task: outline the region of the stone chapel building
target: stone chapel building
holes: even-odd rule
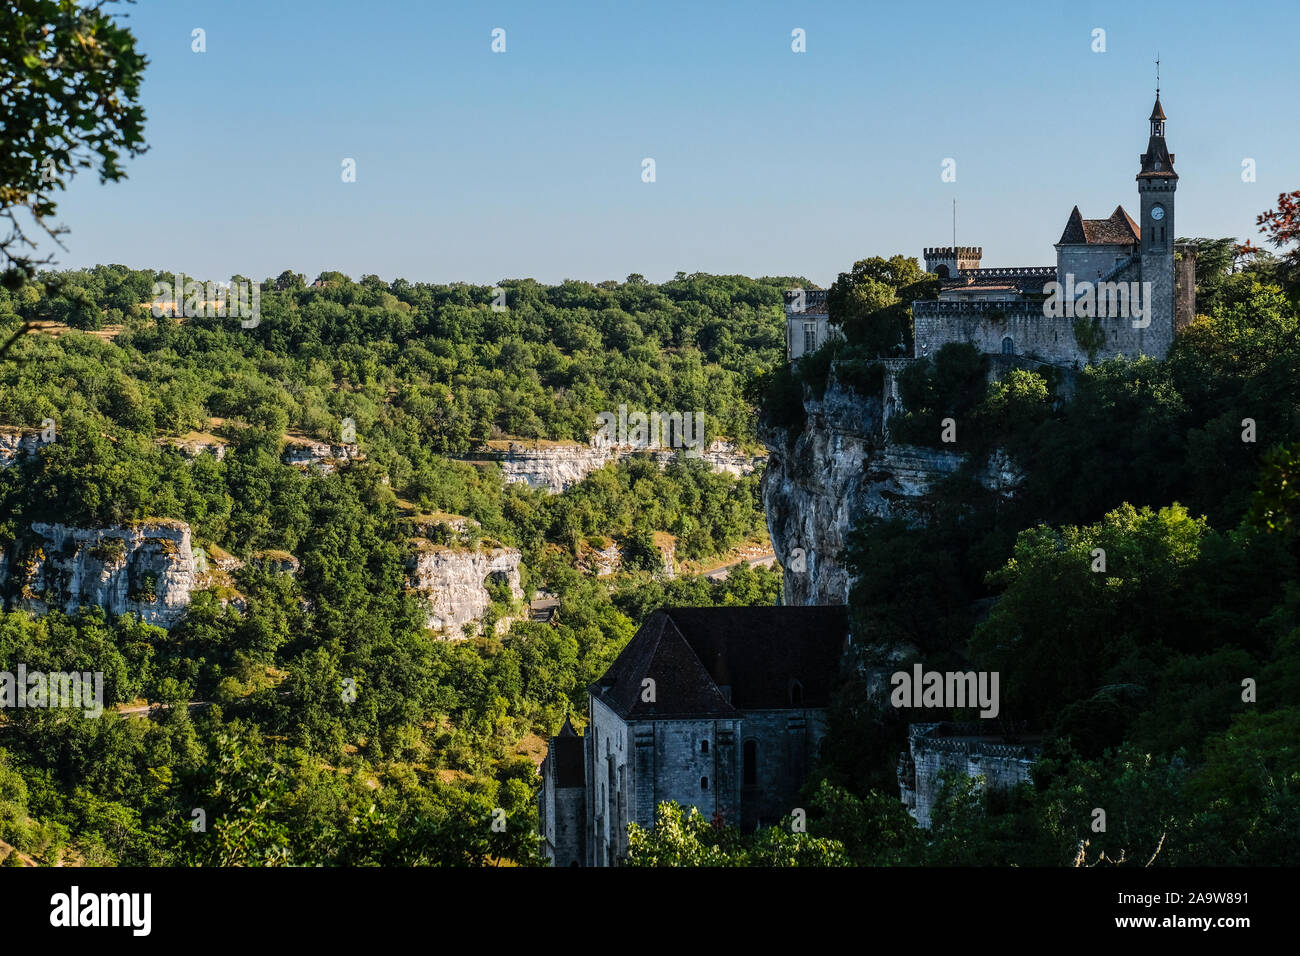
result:
[[[545,853],[555,866],[608,866],[620,863],[627,854],[627,823],[653,828],[656,805],[667,800],[698,808],[705,815],[748,830],[788,818],[824,735],[831,694],[850,640],[847,610],[844,606],[665,609],[651,615],[602,678],[588,688],[590,717],[585,736],[578,736],[568,720],[543,760],[539,815]]]

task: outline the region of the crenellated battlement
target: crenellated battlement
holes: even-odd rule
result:
[[[1006,759],[1020,759],[1031,760],[1036,759],[1035,747],[1003,743],[996,743],[964,738],[935,738],[922,736],[913,740],[913,748],[915,755],[931,750],[952,754],[961,754],[974,758],[985,756]]]
[[[978,259],[982,258],[982,247],[958,246],[950,246],[946,247],[925,247],[923,256],[928,259],[951,258],[973,258]]]
[[[787,306],[792,305],[801,293],[804,298],[805,303],[809,305],[819,304],[824,304],[826,300],[828,290],[814,290],[808,289],[802,290],[795,289],[784,291],[784,300]]]
[[[985,726],[992,721],[911,724],[907,751],[900,754],[897,771],[901,800],[921,827],[929,827],[931,811],[941,791],[943,771],[955,771],[973,779],[982,779],[981,789],[1005,790],[1030,781],[1030,768],[1041,753],[1041,737],[1003,736],[997,732],[998,728]]]
[[[1000,267],[971,269],[962,271],[962,277],[970,277],[975,279],[986,278],[1042,278],[1050,280],[1055,278],[1057,271],[1056,266],[1045,266],[1043,267]]]
[[[1003,316],[1020,315],[1042,319],[1044,315],[1041,303],[1030,301],[994,301],[980,302],[937,300],[920,300],[913,303],[914,319],[921,316],[950,315],[982,315],[997,314]]]

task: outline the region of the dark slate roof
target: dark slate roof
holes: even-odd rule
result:
[[[1169,152],[1164,137],[1152,136],[1149,141],[1146,153],[1140,156],[1141,170],[1137,175],[1138,179],[1160,178],[1177,180],[1179,176],[1173,170],[1175,155]]]
[[[1102,220],[1084,220],[1076,204],[1073,209],[1061,238],[1058,244],[1115,244],[1128,245],[1138,243],[1140,239],[1140,228],[1121,206],[1117,206],[1110,218]]]
[[[827,290],[808,289],[803,291],[805,308],[799,312],[791,311],[791,307],[797,294],[795,290],[787,290],[784,295],[785,305],[788,316],[815,316],[828,314]]]
[[[546,760],[553,763],[555,773],[556,787],[560,789],[585,787],[585,770],[584,739],[576,734],[567,716],[565,722],[558,736],[551,739]]]
[[[591,692],[621,716],[686,715],[725,717],[737,716],[667,612],[661,611],[651,615],[600,680],[590,688]],[[643,681],[646,677],[654,681],[655,699],[653,703],[642,700]]]
[[[760,709],[820,708],[828,706],[849,631],[846,608],[839,607],[740,607],[665,609],[650,616],[604,676],[589,690],[623,717],[735,717],[738,711]],[[655,681],[655,702],[642,701],[642,682],[647,676]],[[802,691],[801,704],[791,701],[795,682]],[[731,702],[721,690],[730,688]]]
[[[1170,152],[1162,135],[1152,135],[1149,140],[1147,150],[1140,158],[1141,170],[1137,175],[1137,179],[1159,179],[1178,180],[1178,176],[1174,171],[1174,154]],[[1166,117],[1162,108],[1157,90],[1156,101],[1150,118],[1152,122],[1165,121]]]

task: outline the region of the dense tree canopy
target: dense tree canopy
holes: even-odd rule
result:
[[[671,543],[678,561],[716,561],[738,544],[765,540],[756,475],[739,479],[687,458],[660,467],[645,455],[610,464],[559,496],[507,482],[483,451],[491,439],[586,442],[602,410],[702,411],[707,435],[755,445],[745,382],[781,358],[780,290],[797,281],[685,275],[665,284],[506,281],[508,311],[493,311],[491,289],[321,275],[316,285],[289,271],[264,284],[259,323],[244,328],[236,315],[155,315],[153,285],[190,277],[110,266],[53,274],[0,297],[0,328],[39,323],[0,367],[0,425],[36,430],[53,421],[55,440],[0,471],[0,541],[11,554],[27,546],[34,520],[100,527],[153,518],[183,519],[203,552],[245,560],[225,584],[197,592],[183,622],[169,631],[98,611],[0,614],[0,668],[103,671],[106,705],[157,704],[151,715],[78,721],[43,709],[7,712],[0,726],[0,838],[41,861],[218,865],[470,865],[535,862],[537,744],[569,715],[582,724],[587,692],[648,613],[667,604],[769,604],[778,601],[779,573],[743,567],[718,583],[690,574],[666,580],[661,548]],[[550,624],[530,622],[508,590],[485,581],[493,605],[465,641],[438,640],[407,582],[416,530],[445,547],[517,546],[525,585],[559,596],[559,616]],[[349,426],[366,457],[323,475],[284,463],[286,433],[337,444]],[[599,579],[591,556],[615,544],[622,570]],[[254,556],[283,551],[300,560],[297,575],[281,574]],[[224,454],[185,452],[186,441],[206,442]]]

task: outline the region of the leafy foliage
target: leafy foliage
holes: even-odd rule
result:
[[[125,174],[119,162],[123,150],[132,156],[143,152],[144,112],[138,101],[145,58],[137,52],[133,35],[103,9],[106,3],[81,4],[48,0],[13,0],[0,18],[3,41],[0,45],[0,112],[4,117],[4,137],[0,141],[0,216],[8,220],[11,233],[0,241],[0,254],[5,258],[4,285],[14,290],[33,274],[37,264],[25,251],[36,247],[23,230],[18,210],[24,210],[53,238],[60,232],[45,223],[56,212],[55,192],[63,189],[75,169],[97,166],[101,182],[121,180]]]
[[[739,479],[687,458],[662,467],[643,454],[609,465],[559,496],[505,481],[483,450],[494,439],[585,440],[595,428],[595,411],[616,408],[703,410],[711,436],[754,441],[745,383],[780,356],[780,291],[793,281],[683,275],[670,284],[506,281],[510,311],[492,312],[490,289],[323,275],[315,285],[290,272],[266,284],[259,327],[246,330],[233,318],[154,316],[147,307],[156,281],[172,284],[173,274],[98,265],[0,293],[0,326],[43,319],[60,334],[26,336],[0,368],[0,423],[32,428],[52,418],[57,439],[0,472],[0,540],[20,561],[34,520],[97,527],[159,517],[185,520],[212,563],[224,553],[246,563],[195,594],[185,620],[169,631],[98,611],[0,614],[0,670],[103,671],[106,708],[152,701],[150,714],[90,720],[49,709],[6,712],[0,791],[0,836],[40,860],[155,865],[529,865],[536,862],[535,763],[525,758],[570,715],[581,725],[587,687],[607,668],[648,612],[667,604],[772,604],[779,599],[779,573],[744,567],[719,582],[688,574],[665,580],[661,542],[672,541],[678,561],[706,562],[764,534],[756,475]],[[526,591],[540,586],[560,598],[559,614],[549,625],[527,621],[501,582],[485,581],[493,607],[470,640],[438,640],[407,584],[418,531],[445,548],[518,547]],[[322,474],[285,464],[285,432],[337,444],[350,417],[366,457]],[[589,558],[612,539],[626,544],[623,569],[598,581]],[[119,537],[96,545],[101,561],[121,560]],[[178,447],[194,439],[222,447],[222,456]],[[145,575],[132,585],[143,601],[158,586]],[[275,570],[288,553],[301,562],[293,576]]]

